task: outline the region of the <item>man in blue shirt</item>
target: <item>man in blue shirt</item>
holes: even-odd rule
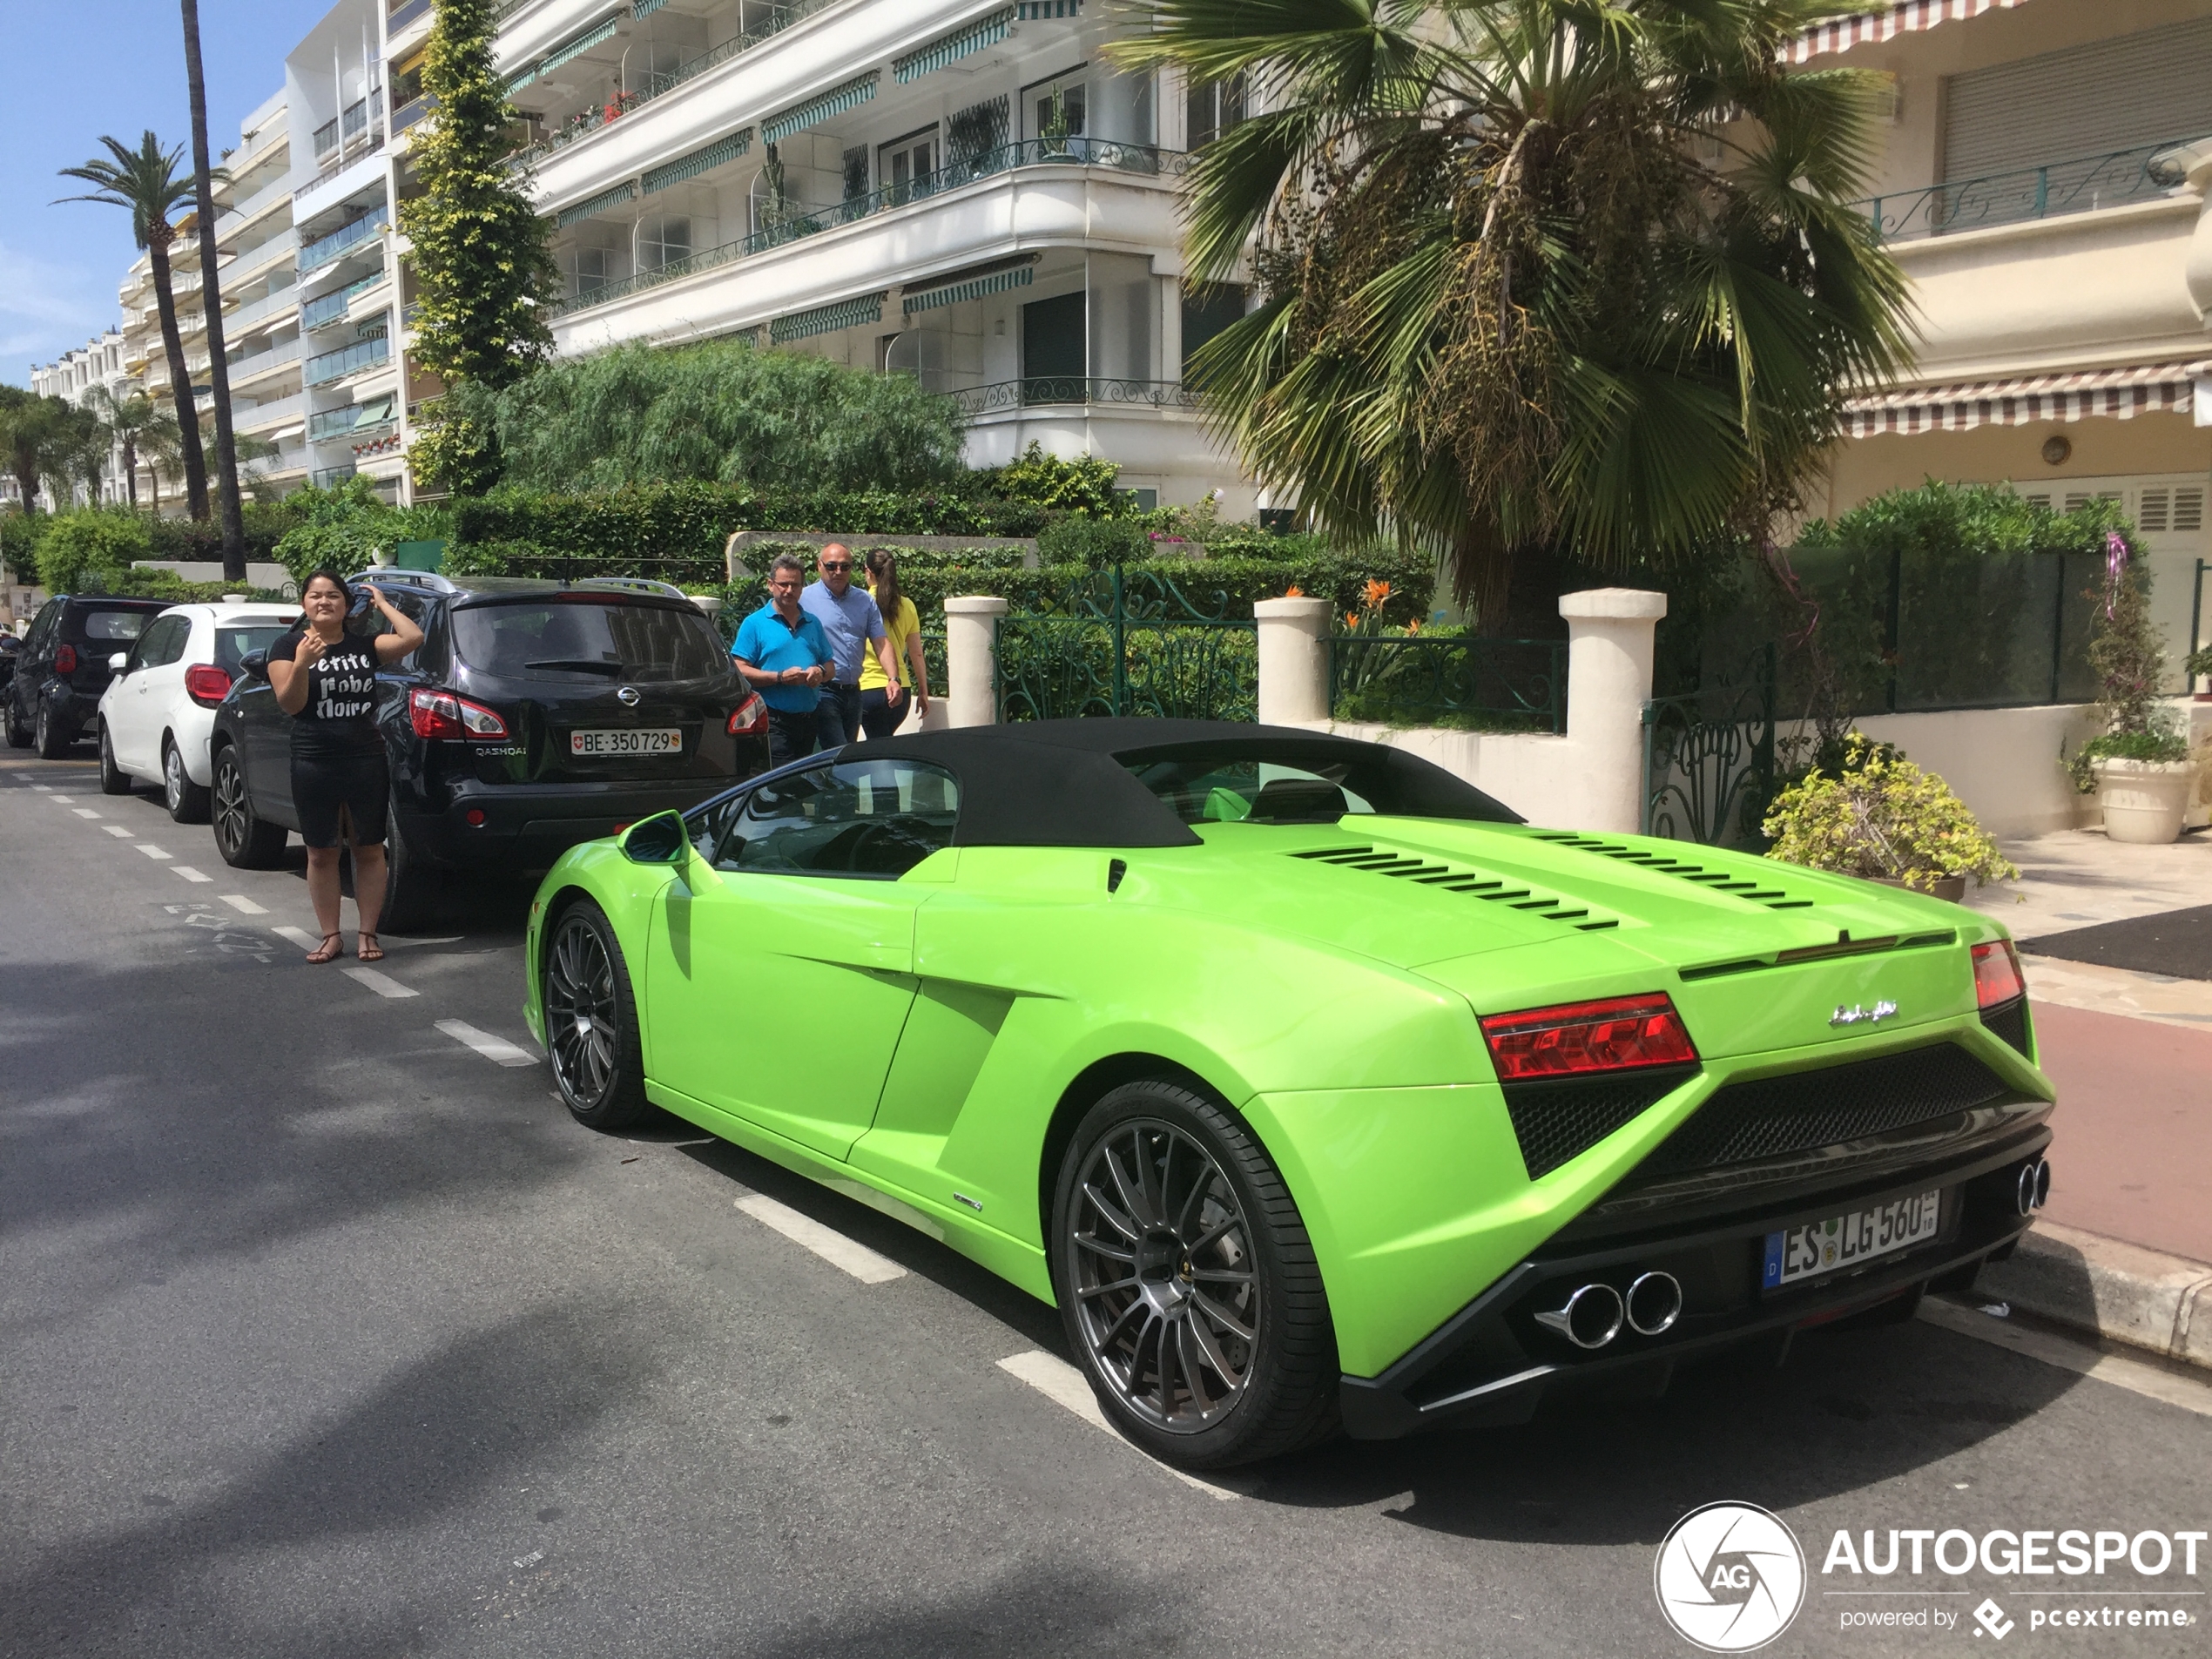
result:
[[[802,608],[799,597],[806,570],[798,559],[784,555],[774,561],[768,576],[769,603],[744,619],[732,648],[732,657],[740,674],[768,706],[771,765],[779,766],[815,752],[820,725],[816,709],[833,671],[833,651],[819,624]]]
[[[864,653],[875,650],[887,676],[887,704],[895,707],[900,683],[894,654],[880,611],[871,594],[853,586],[853,556],[842,543],[830,543],[819,554],[819,579],[806,587],[800,600],[806,613],[819,624],[832,650],[833,673],[818,695],[819,745],[826,750],[857,741],[860,729],[861,695],[859,682]]]

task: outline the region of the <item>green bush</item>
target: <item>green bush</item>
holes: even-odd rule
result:
[[[151,543],[145,519],[125,509],[84,507],[48,516],[40,523],[36,546],[36,560],[41,583],[51,594],[106,589],[138,559],[149,556]]]
[[[979,470],[971,475],[973,486],[983,493],[1055,512],[1096,519],[1113,518],[1131,513],[1131,496],[1116,488],[1119,463],[1088,455],[1071,461],[1048,455],[1034,439],[1017,460],[1001,468]]]
[[[1134,563],[1156,556],[1151,536],[1134,520],[1070,516],[1048,527],[1038,538],[1041,560],[1047,563],[1080,565],[1094,570],[1103,570],[1116,563]]]
[[[369,480],[356,474],[328,489],[303,489],[285,500],[293,516],[293,525],[276,543],[273,551],[296,584],[318,567],[326,565],[349,574],[369,567],[376,552],[410,541],[448,539],[451,535],[448,509],[437,507],[393,508],[376,494]]]
[[[220,523],[184,517],[150,517],[146,520],[152,550],[147,556],[162,561],[219,563],[223,554]],[[303,489],[276,502],[245,501],[241,504],[247,559],[252,562],[266,562],[276,558],[275,548],[284,535],[303,519],[309,501],[325,492]]]
[[[38,520],[36,516],[18,510],[0,514],[0,563],[15,581],[27,585],[37,582],[38,576],[36,555]]]

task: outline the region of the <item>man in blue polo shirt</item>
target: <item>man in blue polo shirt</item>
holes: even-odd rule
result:
[[[819,726],[816,706],[833,671],[833,651],[819,624],[802,608],[799,598],[806,571],[799,559],[785,555],[775,559],[768,574],[769,603],[744,619],[730,653],[740,674],[768,706],[771,765],[779,766],[815,752]]]
[[[872,650],[877,654],[887,677],[887,702],[893,707],[899,702],[900,674],[883,619],[872,595],[853,584],[853,556],[843,544],[832,542],[820,550],[818,560],[820,578],[806,587],[800,600],[805,611],[819,624],[833,654],[833,675],[818,695],[819,745],[826,750],[859,740],[861,698],[859,683],[864,655]]]

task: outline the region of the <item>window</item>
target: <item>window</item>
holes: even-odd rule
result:
[[[993,163],[992,158],[1006,145],[1009,123],[1008,100],[1002,95],[954,112],[947,125],[946,145],[948,165],[973,172]]]
[[[1130,770],[1185,822],[1333,822],[1347,813],[1372,813],[1375,809],[1365,798],[1343,787],[1346,767],[1329,766],[1318,771],[1256,759],[1199,759],[1141,762]]]
[[[289,630],[289,624],[280,622],[220,627],[216,631],[214,663],[235,678],[239,674],[242,657],[251,652],[266,650]]]
[[[1086,294],[1081,291],[1025,304],[1022,308],[1022,374],[1025,380],[1080,379],[1086,374]],[[1042,398],[1051,395],[1042,390],[1035,395]]]
[[[1022,91],[1023,112],[1030,138],[1044,140],[1049,149],[1056,136],[1073,137],[1084,133],[1087,98],[1080,65],[1061,75],[1032,84]]]
[[[690,258],[693,250],[691,221],[688,216],[666,215],[646,219],[640,226],[638,263],[641,271],[658,270]]]
[[[849,202],[869,194],[868,152],[865,145],[844,149],[841,153],[842,200]]]
[[[937,128],[934,125],[878,147],[877,174],[880,187],[891,192],[894,202],[909,199],[909,194],[926,194],[937,167]]]
[[[1185,288],[1182,300],[1182,363],[1184,374],[1187,379],[1194,355],[1204,345],[1245,314],[1245,293],[1242,285],[1221,284]]]
[[[722,678],[732,674],[718,634],[696,609],[577,596],[544,601],[482,604],[460,606],[451,613],[455,641],[464,662],[491,675],[516,679],[574,679],[594,677],[645,684]]]
[[[753,789],[723,837],[715,865],[724,871],[897,879],[932,853],[950,845],[958,812],[958,786],[951,772],[927,763],[900,759],[814,765]]]
[[[133,642],[145,631],[153,613],[145,610],[89,607],[64,619],[64,635],[75,634],[88,642]]]
[[[604,287],[613,280],[611,252],[608,249],[597,247],[577,247],[570,252],[573,291],[579,296],[588,294]]]
[[[134,669],[148,669],[172,664],[181,658],[189,636],[190,620],[184,617],[159,618],[139,637],[132,651],[131,667]]]
[[[1192,83],[1186,91],[1186,147],[1194,150],[1224,134],[1245,118],[1245,95],[1244,77],[1238,75],[1224,81]]]

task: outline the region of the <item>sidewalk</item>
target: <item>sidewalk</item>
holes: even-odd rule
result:
[[[1975,1294],[2095,1331],[2098,1334],[2212,1367],[2212,980],[2099,965],[2028,951],[2024,959],[2042,1067],[2058,1087],[2051,1200],[2018,1256],[1985,1273]],[[2100,831],[2069,831],[2007,846],[2023,880],[1970,894],[1967,903],[2006,924],[2020,940],[2057,944],[2056,935],[2102,924],[2212,905],[2212,837],[2199,833],[2168,848],[2109,844]]]

